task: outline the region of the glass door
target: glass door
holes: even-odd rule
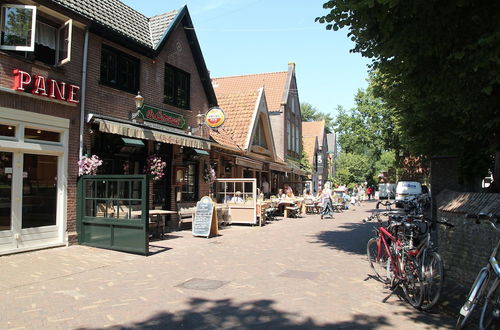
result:
[[[22,209],[22,229],[56,225],[57,205],[57,163],[58,157],[49,155],[24,154],[23,161],[23,186]]]

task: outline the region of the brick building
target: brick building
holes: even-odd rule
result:
[[[22,5],[18,3],[2,1],[1,23],[2,36],[0,42],[0,254],[22,251],[65,244],[68,240],[67,232],[75,232],[75,186],[77,175],[76,163],[79,157],[79,137],[82,77],[81,73],[84,63],[83,49],[87,22],[70,11],[55,11],[49,6],[40,5],[34,6]]]
[[[208,193],[208,185],[203,179],[203,170],[207,165],[210,142],[207,130],[200,129],[193,135],[201,115],[217,103],[187,7],[148,18],[117,0],[104,1],[92,0],[40,0],[33,6],[22,5],[15,1],[2,1],[2,34],[0,45],[0,254],[65,244],[76,239],[76,185],[78,174],[77,161],[82,154],[96,154],[104,161],[97,173],[110,174],[142,173],[147,157],[155,154],[167,162],[167,175],[151,187],[151,206],[175,209],[177,201],[194,201]],[[137,109],[134,101],[139,91],[144,100],[143,106]]]

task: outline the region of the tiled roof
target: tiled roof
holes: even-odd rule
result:
[[[179,11],[172,11],[168,13],[149,18],[131,8],[118,0],[51,0],[52,2],[69,9],[77,13],[94,22],[104,26],[153,50]]]
[[[319,146],[322,146],[323,138],[323,136],[325,132],[325,122],[323,119],[322,121],[306,122],[302,122],[302,136],[305,137],[317,136],[318,138],[318,142]]]
[[[315,148],[316,138],[315,136],[310,136],[308,137],[302,137],[303,145],[303,149],[307,156],[308,161],[311,166],[312,169],[314,164],[313,164]]]
[[[226,117],[226,120],[222,128],[219,129],[218,132],[211,132],[210,135],[217,143],[228,147],[241,149],[243,150],[247,148],[246,143],[248,137],[251,133],[252,129],[252,120],[255,115],[256,106],[260,92],[258,88],[253,90],[248,90],[244,92],[227,94],[219,94],[216,89],[217,98],[219,106],[223,109]]]
[[[248,75],[212,78],[212,85],[217,95],[222,94],[237,93],[242,91],[246,91],[251,89],[256,90],[259,88],[264,87],[268,109],[269,112],[279,112],[283,101],[283,97],[286,87],[288,71],[283,72],[265,73]]]

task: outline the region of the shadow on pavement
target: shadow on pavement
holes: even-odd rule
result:
[[[327,231],[323,231],[314,236],[316,240],[312,243],[317,243],[329,248],[336,249],[351,254],[366,255],[366,244],[371,237],[373,237],[373,224],[366,224],[359,222],[361,223],[350,223],[341,225],[337,227],[337,230]]]
[[[260,300],[241,303],[235,303],[231,299],[211,300],[196,298],[191,300],[189,309],[174,313],[166,312],[159,313],[150,318],[140,322],[112,326],[106,329],[124,330],[133,329],[256,329],[358,329],[367,330],[390,326],[385,316],[372,316],[361,314],[354,314],[351,320],[325,324],[319,324],[310,318],[303,320],[298,320],[302,316],[296,314],[278,310],[273,308],[274,300]],[[90,328],[80,328],[81,330]]]

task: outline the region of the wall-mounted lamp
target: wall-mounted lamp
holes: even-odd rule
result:
[[[138,91],[138,93],[134,98],[135,105],[136,107],[136,111],[130,113],[130,119],[134,122],[135,122],[141,108],[142,108],[144,101],[144,97],[140,95],[140,91]]]
[[[205,119],[205,114],[201,113],[199,113],[196,115],[196,119],[198,127],[192,128],[194,127],[188,126],[187,129],[190,134],[191,134],[195,133],[199,131],[200,131],[200,135],[202,135],[203,124]]]

